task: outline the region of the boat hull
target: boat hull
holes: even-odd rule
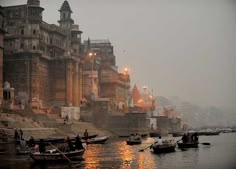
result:
[[[161,135],[158,133],[154,132],[150,132],[149,135],[151,137],[159,137]]]
[[[92,144],[104,144],[109,138],[109,136],[105,136],[101,137],[97,137],[90,139],[86,140],[82,140],[83,143]]]
[[[125,142],[129,145],[136,145],[141,144],[141,140],[136,140],[130,141],[132,140],[128,140]]]
[[[197,148],[199,143],[197,142],[195,143],[177,143],[179,148]]]
[[[163,144],[165,145],[160,145],[154,146],[156,145],[152,146],[152,148],[154,153],[157,154],[164,153],[175,152],[175,150],[176,144]]]
[[[67,160],[62,154],[58,152],[54,153],[44,153],[34,152],[36,153],[31,153],[30,156],[34,161],[39,162],[56,161],[65,161]],[[84,149],[80,150],[79,150],[68,152],[64,152],[64,154],[66,157],[70,159],[76,157],[82,157],[83,153],[84,153]]]

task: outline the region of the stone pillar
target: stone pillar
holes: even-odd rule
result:
[[[73,90],[73,86],[72,82],[73,82],[72,74],[73,66],[71,62],[72,61],[68,61],[66,65],[66,105],[68,106],[72,106],[73,102],[72,95]]]
[[[79,76],[78,74],[79,78],[79,83],[78,81],[79,89],[79,99],[78,97],[79,100],[79,107],[81,103],[80,102],[82,100],[83,96],[83,65],[81,62],[79,65]]]
[[[73,106],[74,106],[78,107],[79,105],[79,99],[78,101],[79,97],[79,67],[77,62],[75,62],[74,67],[73,82]]]

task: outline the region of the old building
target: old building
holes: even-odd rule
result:
[[[89,40],[84,41],[84,45],[85,57],[88,57],[84,64],[83,81],[84,97],[89,98],[92,91],[95,97],[106,98],[110,98],[111,102],[113,103],[115,107],[123,107],[128,102],[130,83],[130,76],[127,70],[121,73],[118,72],[118,68],[116,64],[115,56],[113,51],[113,47],[109,40],[104,39],[96,40],[91,40],[87,39]],[[89,57],[89,53],[91,56],[93,57]]]
[[[4,14],[3,9],[0,5],[0,105],[1,105],[3,97],[3,88],[2,90],[3,82],[3,72],[2,74],[3,70],[3,50],[4,46],[3,42],[5,30],[4,32]]]
[[[37,102],[42,106],[54,105],[55,106],[79,106],[82,94],[82,71],[80,51],[81,45],[81,37],[82,31],[79,30],[79,25],[76,25],[71,17],[72,11],[68,2],[65,0],[59,11],[60,13],[59,26],[53,24],[49,24],[43,21],[42,15],[44,8],[40,7],[40,0],[28,0],[27,4],[21,5],[4,7],[6,15],[6,27],[7,33],[5,37],[5,42],[3,80],[10,82],[11,86],[15,88],[15,93],[16,101],[22,104]]]

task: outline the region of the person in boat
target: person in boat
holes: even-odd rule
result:
[[[77,135],[75,139],[75,149],[79,150],[84,149],[84,148],[79,135]]]
[[[15,140],[19,140],[19,134],[17,130],[18,129],[15,129],[14,134],[14,136]]]
[[[188,142],[188,138],[186,134],[184,132],[184,135],[182,137],[182,141],[183,143],[187,143]]]
[[[141,138],[139,134],[137,132],[134,137],[134,140],[140,140]]]
[[[66,151],[74,151],[75,149],[73,145],[69,136],[67,136],[66,139],[67,147]]]
[[[87,142],[87,140],[89,135],[87,129],[85,129],[84,133],[84,137]]]
[[[192,138],[190,133],[188,131],[186,137],[187,135],[187,142],[192,142]]]
[[[197,132],[196,132],[192,135],[193,141],[194,142],[198,142],[199,137]]]
[[[26,141],[23,139],[21,139],[20,142],[20,149],[22,150],[26,150],[27,148]]]
[[[23,137],[23,132],[21,128],[20,127],[19,133],[20,131],[20,138],[22,141]]]
[[[33,137],[31,136],[28,142],[28,146],[30,147],[34,147],[35,145],[35,141]]]
[[[39,151],[40,153],[44,153],[46,150],[46,146],[43,139],[40,139],[39,146]]]
[[[129,141],[131,141],[135,140],[135,137],[133,133],[129,136]]]
[[[154,144],[154,145],[159,146],[163,144],[162,138],[163,137],[159,136],[155,143]]]

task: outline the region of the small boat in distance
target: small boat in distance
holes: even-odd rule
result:
[[[80,140],[84,143],[91,144],[103,144],[111,137],[107,136],[103,136],[101,137],[97,137],[89,139],[86,140],[88,141],[84,140]]]
[[[142,140],[141,142],[141,139],[137,140],[128,140],[130,139],[126,140],[126,143],[129,145],[134,145],[141,144]]]
[[[205,129],[207,130],[201,130],[197,132],[199,135],[211,136],[212,135],[219,135],[220,133],[220,131],[218,131],[210,129]]]
[[[162,142],[164,143],[161,145],[157,145],[155,144],[150,147],[151,148],[152,148],[154,153],[157,154],[164,153],[175,152],[176,142],[175,144],[174,140],[167,140]]]
[[[134,145],[141,144],[141,134],[140,136],[137,132],[135,135],[133,134],[132,133],[126,141],[127,144],[130,145]]]

